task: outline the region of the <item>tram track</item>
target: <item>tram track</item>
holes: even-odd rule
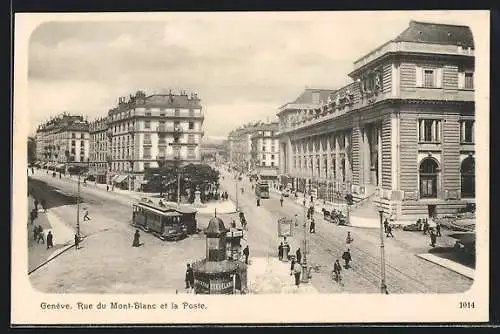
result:
[[[420,280],[414,277],[419,277],[418,273],[413,270],[405,272],[398,268],[390,261],[386,259],[385,264],[386,284],[387,288],[390,293],[426,293],[435,291],[431,285]],[[355,254],[356,258],[351,264],[350,269],[357,274],[358,277],[371,284],[372,286],[380,288],[381,282],[381,268],[380,257],[374,256],[369,252],[351,243],[348,248]],[[309,242],[309,247],[314,248],[314,252],[325,252],[332,256],[331,266],[333,270],[333,263],[335,259],[340,258],[346,247],[345,240],[334,233],[329,234],[329,237],[317,233],[309,235],[313,242]],[[285,212],[280,207],[278,215],[290,215],[289,209]],[[316,214],[316,221],[324,221]],[[332,284],[336,283],[332,280]]]

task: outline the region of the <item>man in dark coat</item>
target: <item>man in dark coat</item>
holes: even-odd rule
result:
[[[31,209],[30,216],[30,224],[33,225],[34,221],[37,217],[37,211],[33,209],[32,211]]]
[[[79,245],[80,239],[78,235],[76,234],[75,233],[74,238],[75,249],[79,249]]]
[[[441,233],[441,226],[439,222],[436,222],[436,235],[437,237],[441,237],[442,236]]]
[[[39,243],[41,239],[42,243],[43,244],[45,243],[43,229],[41,226],[42,225],[38,225],[37,242],[38,243]]]
[[[283,203],[284,199],[282,194],[280,198],[280,203],[281,207],[283,207]]]
[[[34,241],[37,241],[38,239],[38,232],[39,234],[38,226],[34,226],[33,231],[33,235]]]
[[[384,232],[387,233],[387,228],[389,224],[387,218],[384,220],[383,227],[384,225]]]
[[[42,199],[41,204],[43,211],[46,212],[47,210],[46,203],[45,199]]]
[[[386,237],[394,237],[394,235],[392,233],[392,228],[390,224],[388,224],[386,230]]]
[[[52,231],[49,231],[47,237],[47,249],[52,248],[53,248],[53,238]]]
[[[248,245],[244,248],[243,253],[244,257],[245,255],[245,264],[248,264],[249,251],[249,247]]]
[[[432,229],[430,232],[431,246],[434,247],[435,247],[436,243],[436,235]]]
[[[34,209],[37,210],[38,210],[38,205],[39,203],[37,199],[35,197],[34,202]]]
[[[135,247],[139,247],[140,245],[140,235],[139,230],[136,230],[134,235],[133,242],[132,246]]]
[[[185,277],[186,289],[194,288],[194,274],[193,269],[192,269],[190,264],[188,262]]]
[[[278,247],[278,254],[279,260],[282,260],[283,258],[283,242],[280,242],[280,245]]]
[[[310,233],[315,233],[315,222],[314,218],[311,218],[310,227]]]
[[[299,263],[301,263],[301,251],[299,247],[296,252],[296,261]]]
[[[349,267],[349,263],[352,259],[350,252],[350,250],[348,249],[343,253],[342,258],[345,262],[345,268],[348,269]]]

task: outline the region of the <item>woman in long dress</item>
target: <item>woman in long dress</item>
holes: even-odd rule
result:
[[[140,245],[140,235],[139,230],[135,230],[137,231],[135,232],[132,246],[135,247],[139,247]]]

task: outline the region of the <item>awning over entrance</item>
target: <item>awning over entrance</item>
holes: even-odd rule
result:
[[[128,175],[118,175],[113,178],[113,182],[117,183],[121,183],[125,181],[128,177]]]
[[[275,169],[261,169],[259,173],[260,176],[269,177],[277,177],[278,175],[278,171]]]
[[[55,167],[55,169],[61,169],[65,168],[65,164],[57,164]]]

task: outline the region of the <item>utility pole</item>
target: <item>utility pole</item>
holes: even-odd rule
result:
[[[77,211],[76,220],[77,237],[80,238],[80,178],[81,172],[78,173],[77,193]]]
[[[239,211],[239,207],[238,194],[238,188],[239,182],[238,184],[239,176],[240,175],[237,175],[236,180],[235,186],[236,200],[236,211]]]
[[[380,246],[381,266],[381,293],[383,294],[387,294],[387,290],[385,272],[385,255],[383,233],[383,212],[382,208],[379,208],[380,224]]]
[[[303,252],[302,273],[301,278],[301,282],[304,283],[308,283],[309,281],[308,273],[307,256],[307,225],[306,208],[306,204],[304,204],[303,213],[304,224],[303,225],[303,248],[304,246]]]
[[[181,179],[180,166],[180,161],[178,161],[179,165],[178,166],[178,171],[177,188],[177,204],[179,207],[180,203],[180,183]]]

